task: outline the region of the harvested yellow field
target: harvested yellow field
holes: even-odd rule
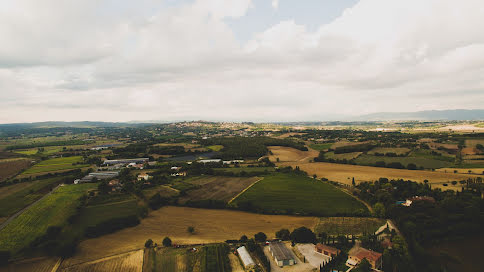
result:
[[[464,174],[474,174],[483,175],[484,173],[484,167],[482,168],[443,168],[437,169],[435,170],[439,172],[450,173],[455,173],[455,170],[457,173]],[[473,176],[473,178],[476,178],[476,176]]]
[[[357,183],[364,181],[373,181],[383,177],[390,179],[401,179],[422,182],[427,179],[431,183],[442,183],[455,180],[459,181],[471,177],[475,178],[475,175],[437,172],[418,170],[410,170],[398,169],[384,168],[364,166],[318,162],[314,163],[303,163],[291,162],[289,163],[280,163],[279,166],[290,166],[294,167],[299,166],[301,170],[305,171],[310,175],[316,174],[320,178],[324,177],[332,181],[336,181],[346,184],[351,184],[353,176]]]
[[[295,161],[308,162],[319,155],[319,152],[314,150],[306,151],[301,151],[290,147],[272,146],[268,148],[272,153],[274,155],[270,155],[269,158],[271,161],[276,162],[278,157],[280,162],[291,162]]]
[[[63,263],[61,271],[64,272],[108,272],[112,271],[135,272],[142,272],[143,260],[143,249],[135,251],[113,256],[100,259],[80,264],[70,266],[66,267]]]
[[[58,263],[59,259],[54,257],[42,257],[38,258],[26,260],[15,263],[10,264],[7,266],[0,267],[0,272],[11,272],[9,271],[16,272],[51,272],[54,267]]]
[[[106,235],[98,238],[86,240],[80,243],[78,253],[65,262],[73,264],[92,260],[122,252],[143,248],[146,240],[151,239],[160,245],[164,237],[169,236],[175,244],[190,244],[222,242],[228,239],[238,239],[244,234],[250,237],[256,233],[262,231],[270,238],[275,236],[275,232],[282,228],[293,229],[303,226],[313,229],[320,220],[315,217],[305,217],[255,214],[237,211],[200,209],[184,207],[174,207],[168,206],[152,212],[148,217],[142,220],[141,224],[135,227],[124,229],[115,233]],[[187,232],[187,226],[193,226],[196,230],[194,235]]]

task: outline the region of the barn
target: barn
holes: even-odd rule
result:
[[[281,267],[296,264],[295,258],[291,252],[283,243],[279,242],[271,242],[269,245],[269,249],[277,265]]]

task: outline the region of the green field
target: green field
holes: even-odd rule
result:
[[[11,215],[22,209],[23,207],[27,206],[43,196],[49,191],[51,187],[53,188],[55,183],[59,182],[61,180],[66,177],[54,177],[56,178],[45,179],[37,181],[29,182],[30,184],[22,189],[12,194],[6,196],[0,199],[0,217],[6,217]]]
[[[324,154],[325,158],[329,159],[342,160],[350,160],[354,159],[358,157],[363,153],[361,152],[354,152],[346,153],[336,154],[333,152],[328,152]]]
[[[65,157],[49,159],[38,163],[33,166],[21,174],[33,174],[47,172],[73,169],[82,168],[90,165],[80,164],[72,165],[82,161],[82,156],[74,156],[72,157]]]
[[[115,218],[124,217],[132,215],[137,215],[137,199],[131,196],[125,195],[124,196],[123,200],[119,199],[121,201],[113,202],[117,200],[114,199],[110,202],[99,204],[93,205],[89,205],[83,208],[83,209],[78,220],[79,224],[77,225],[82,229],[86,228],[90,226],[94,226],[105,221]]]
[[[312,149],[320,151],[329,149],[334,144],[332,143],[326,143],[322,144],[311,144],[308,146]]]
[[[312,215],[325,216],[349,215],[362,214],[368,212],[367,208],[361,202],[330,184],[304,176],[292,174],[285,174],[280,173],[266,177],[261,181],[257,183],[233,201],[239,208],[263,213]]]
[[[50,155],[54,154],[63,150],[63,147],[61,146],[50,146],[46,147],[42,147],[44,148],[44,152],[40,153],[39,154],[46,155]],[[38,150],[38,148],[29,148],[31,149],[15,150],[15,153],[23,154],[24,155],[33,155],[38,154]]]
[[[400,155],[408,153],[411,150],[407,148],[390,148],[380,147],[376,147],[368,152],[368,154],[372,155],[375,153],[385,154],[390,153],[394,153],[398,155]]]
[[[324,232],[330,235],[360,235],[366,233],[375,233],[378,229],[380,227],[385,224],[386,220],[377,218],[359,217],[325,217],[321,218],[315,228],[315,233],[320,233]]]
[[[221,150],[221,148],[222,150],[224,146],[222,145],[210,145],[212,146],[207,146],[207,148],[213,151],[217,152]]]
[[[86,184],[74,185],[66,185],[59,188],[53,193],[31,207],[8,224],[5,228],[0,231],[0,250],[7,250],[15,254],[24,248],[28,247],[31,242],[36,238],[44,234],[49,226],[64,226],[68,218],[75,213],[75,208],[78,204],[78,199],[89,190],[97,187],[97,184],[91,183]]]

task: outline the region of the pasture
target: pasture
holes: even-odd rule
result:
[[[334,144],[332,143],[324,143],[322,144],[311,144],[308,146],[312,149],[319,151],[328,150],[326,149],[332,148],[330,147]]]
[[[4,181],[13,176],[14,176],[23,170],[29,167],[31,163],[31,160],[22,158],[15,158],[11,159],[4,159],[0,160],[0,182]]]
[[[407,153],[411,151],[410,150],[409,148],[392,148],[376,147],[369,151],[368,154],[372,155],[376,153],[385,154],[389,153],[393,153],[398,155],[402,155]]]
[[[103,272],[112,271],[135,272],[143,272],[143,250],[138,250],[136,251],[130,252],[109,257],[104,258],[89,262],[76,265],[68,266],[67,267],[63,265],[59,271],[66,272]]]
[[[5,228],[0,231],[0,250],[7,250],[13,253],[18,253],[22,249],[26,247],[36,238],[44,234],[49,226],[61,226],[65,225],[67,218],[73,214],[78,203],[78,199],[89,190],[95,188],[98,184],[81,184],[79,185],[68,185],[60,187],[50,195],[40,201],[32,206],[8,224]]]
[[[283,174],[279,173],[264,178],[235,199],[232,204],[240,208],[265,213],[311,215],[326,216],[363,214],[369,210],[360,202],[351,196],[330,184],[304,176],[292,174]]]
[[[56,171],[64,170],[68,170],[86,167],[90,165],[80,164],[76,164],[83,161],[81,156],[74,156],[72,157],[64,157],[49,159],[38,163],[33,166],[22,173],[24,175],[40,173]]]
[[[47,193],[66,177],[56,177],[52,178],[46,179],[29,182],[25,182],[12,185],[0,188],[0,217],[6,217],[11,215],[17,212],[23,208],[29,205]]]
[[[328,152],[324,154],[325,158],[329,159],[340,160],[350,160],[358,158],[362,153],[363,152],[354,152],[346,153],[336,154],[333,152]]]
[[[207,148],[213,151],[217,152],[221,150],[221,148],[222,150],[224,146],[222,145],[210,145],[212,146],[207,146]]]
[[[151,239],[160,245],[164,237],[169,236],[175,244],[190,244],[223,242],[228,239],[238,239],[244,234],[250,237],[260,231],[266,233],[269,238],[275,238],[275,232],[282,228],[293,229],[303,226],[313,229],[319,220],[315,217],[310,217],[256,214],[229,210],[214,210],[166,206],[150,213],[147,218],[143,219],[139,225],[96,238],[80,242],[78,253],[67,262],[76,263],[92,260],[135,249],[142,248],[147,239]],[[187,226],[194,226],[195,234],[187,233]]]
[[[375,167],[354,165],[345,164],[325,163],[324,162],[306,163],[289,162],[279,164],[280,167],[289,166],[294,167],[299,166],[301,170],[306,171],[310,176],[315,174],[320,178],[326,178],[332,181],[336,181],[345,184],[351,185],[353,176],[357,183],[364,181],[375,181],[382,177],[390,179],[399,179],[410,180],[420,182],[427,180],[432,184],[439,184],[456,180],[464,180],[470,177],[475,179],[475,175],[464,174],[444,173],[436,171],[413,170],[397,169]]]
[[[330,235],[360,235],[364,233],[373,233],[378,230],[378,228],[385,224],[386,220],[377,218],[357,217],[323,217],[325,218],[320,218],[318,223],[315,228],[315,233],[320,233],[324,232]]]
[[[190,201],[207,200],[209,199],[214,200],[218,200],[222,201],[227,202],[234,197],[239,193],[252,184],[261,178],[255,177],[246,178],[242,177],[225,177],[215,176],[213,177],[203,177],[189,180],[189,183],[196,185],[201,187],[191,190],[187,191],[185,196],[180,199],[180,203],[183,204],[190,200]]]

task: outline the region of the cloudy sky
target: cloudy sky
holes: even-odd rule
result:
[[[0,0],[0,123],[58,120],[70,121],[89,120],[114,121],[147,120],[226,120],[277,121],[326,120],[341,116],[391,111],[412,111],[438,109],[484,109],[484,2],[480,0],[182,0]]]

